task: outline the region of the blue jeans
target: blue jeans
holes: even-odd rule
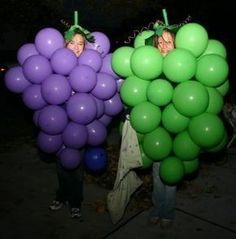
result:
[[[150,214],[150,217],[156,217],[160,218],[173,220],[175,216],[175,212],[176,194],[176,186],[171,186],[164,184],[159,175],[160,162],[154,162],[153,165],[153,183],[152,202],[154,207],[153,208]]]

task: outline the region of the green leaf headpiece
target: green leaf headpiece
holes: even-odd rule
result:
[[[132,43],[130,42],[139,34],[143,32],[141,31],[150,30],[154,32],[146,39],[145,40],[145,45],[153,45],[153,41],[154,37],[162,35],[164,31],[169,31],[173,33],[177,33],[177,32],[180,28],[182,26],[187,23],[191,20],[191,17],[189,15],[184,21],[179,24],[177,24],[169,25],[166,9],[164,9],[162,10],[164,21],[164,22],[159,20],[149,23],[150,24],[146,27],[144,27],[140,30],[135,30],[133,31],[133,35],[128,37],[128,40],[124,41],[124,43],[128,44]]]
[[[65,31],[64,36],[65,40],[67,41],[71,41],[74,35],[77,33],[81,34],[88,42],[93,43],[95,42],[95,39],[93,35],[87,30],[82,27],[78,24],[78,13],[76,10],[74,13],[74,25],[70,26],[69,30]]]
[[[182,25],[186,24],[191,18],[189,17],[183,22],[179,24],[177,24],[169,25],[166,9],[164,9],[162,10],[164,21],[164,22],[157,20],[153,25],[153,29],[152,29],[154,33],[148,38],[145,41],[146,44],[148,45],[152,45],[153,43],[153,38],[156,36],[160,36],[162,35],[164,31],[169,31],[173,33],[176,33]]]

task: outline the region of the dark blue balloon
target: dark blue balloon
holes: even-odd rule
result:
[[[84,153],[84,161],[86,168],[90,170],[90,171],[97,172],[101,171],[105,169],[107,165],[107,154],[105,149],[101,147],[91,147],[87,149],[86,150]]]

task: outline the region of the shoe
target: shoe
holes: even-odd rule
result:
[[[169,219],[161,219],[160,222],[160,227],[163,229],[167,229],[171,228],[173,224],[173,220]]]
[[[71,208],[71,217],[74,218],[81,218],[82,216],[81,212],[79,208]]]
[[[51,204],[50,203],[49,208],[53,211],[55,211],[59,210],[63,207],[63,203],[59,201],[55,200],[53,200]]]
[[[160,218],[158,217],[152,217],[150,218],[149,218],[148,222],[150,223],[148,224],[155,225],[156,225],[160,223]]]

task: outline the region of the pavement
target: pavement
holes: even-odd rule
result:
[[[109,239],[128,238],[168,238],[207,238],[211,237],[216,238],[236,238],[236,169],[235,152],[229,152],[226,158],[218,163],[206,163],[197,177],[188,182],[185,190],[177,191],[176,219],[172,227],[168,229],[161,229],[158,225],[152,226],[147,223],[148,214],[150,209],[141,209],[129,210],[129,205],[124,216],[120,222],[114,225],[111,221],[109,213],[105,208],[106,197],[108,190],[96,184],[85,183],[85,200],[83,206],[83,222],[70,218],[69,212],[66,207],[57,212],[51,212],[48,208],[49,203],[54,196],[54,191],[57,185],[55,173],[54,163],[46,162],[42,162],[38,156],[32,135],[22,135],[22,137],[18,137],[16,141],[1,143],[0,159],[0,239],[61,239],[88,239],[92,238],[99,239],[105,238]],[[118,145],[117,131],[115,129],[108,138],[110,143]]]
[[[106,197],[109,190],[99,184],[86,182],[84,187],[83,222],[70,218],[69,210],[65,207],[57,212],[53,212],[48,209],[48,205],[54,197],[57,182],[54,163],[40,160],[35,143],[34,127],[27,111],[18,100],[7,101],[14,96],[10,94],[1,96],[0,153],[0,239],[102,239],[159,238],[189,238],[193,239],[206,238],[225,238],[230,239],[236,238],[236,147],[234,143],[231,149],[221,159],[213,160],[203,159],[201,169],[196,177],[185,182],[185,187],[177,192],[176,219],[172,227],[168,229],[161,229],[158,225],[152,226],[147,223],[149,208],[134,207],[129,205],[121,221],[114,225],[106,208]],[[112,128],[108,137],[108,143],[119,147],[119,134],[117,128]]]

